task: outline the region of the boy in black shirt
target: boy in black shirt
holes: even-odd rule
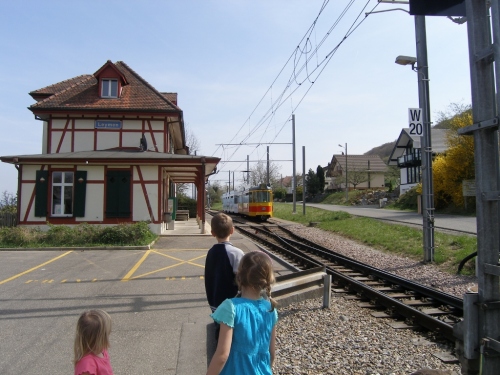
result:
[[[204,280],[207,299],[213,313],[217,308],[225,299],[235,297],[238,291],[238,288],[235,281],[235,277],[240,261],[244,254],[242,250],[233,246],[229,241],[234,229],[231,217],[223,213],[219,213],[214,216],[211,221],[211,232],[218,242],[208,251],[206,259]],[[217,323],[215,335],[217,341],[220,327]]]

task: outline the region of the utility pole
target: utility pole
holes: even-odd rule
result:
[[[303,192],[302,196],[303,206],[303,215],[307,214],[306,213],[305,196],[306,198],[306,176],[305,172],[306,168],[306,165],[305,160],[306,162],[305,155],[305,146],[302,146],[302,150],[303,160],[302,159],[303,165],[303,169],[302,167],[303,173]]]
[[[349,200],[348,193],[348,162],[347,157],[348,159],[347,148],[347,143],[345,143],[345,147],[340,144],[338,146],[342,148],[345,148],[345,178],[346,190],[346,194],[345,199],[347,204]]]
[[[473,124],[459,130],[460,135],[473,135],[474,140],[476,197],[477,251],[476,267],[478,283],[478,293],[468,293],[464,295],[464,319],[453,328],[456,337],[463,340],[463,346],[457,341],[457,350],[464,374],[474,374],[491,375],[498,374],[500,367],[500,270],[499,262],[500,242],[500,224],[500,183],[498,137],[500,99],[494,88],[500,88],[500,7],[499,0],[465,0],[466,9],[469,45]]]
[[[424,254],[424,262],[432,262],[434,259],[434,206],[432,166],[432,154],[430,109],[429,84],[426,33],[425,16],[421,15],[415,15],[415,28],[417,68],[419,105],[422,110],[422,118],[423,128],[421,144],[422,158],[422,192],[423,232]]]
[[[346,161],[345,165],[346,181],[346,202],[347,204],[349,200],[348,191],[349,191],[348,184],[348,156],[347,147],[347,143],[345,143],[345,153]]]
[[[292,182],[293,204],[293,209],[292,213],[295,214],[296,212],[296,190],[297,186],[296,177],[296,162],[295,141],[295,114],[292,114],[292,137],[293,159],[293,173]]]
[[[270,168],[269,151],[269,146],[267,146],[267,186],[270,186]]]

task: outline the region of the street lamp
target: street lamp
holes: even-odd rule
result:
[[[431,139],[429,85],[427,55],[425,21],[425,16],[415,16],[416,51],[418,57],[398,56],[395,62],[401,65],[412,65],[412,70],[416,71],[418,75],[418,85],[419,105],[422,110],[422,134],[421,147],[422,189],[423,234],[424,258],[425,263],[434,261],[434,211],[433,192],[432,169],[432,152]]]
[[[347,203],[349,199],[348,194],[348,181],[347,168],[348,170],[347,163],[347,143],[345,143],[345,147],[339,144],[338,146],[342,148],[345,148],[345,166],[346,190],[346,203]]]

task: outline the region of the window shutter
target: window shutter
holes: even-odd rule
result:
[[[131,216],[130,205],[131,179],[130,170],[119,171],[115,170],[113,171],[108,171],[106,179],[106,217],[111,218],[121,218],[119,217],[127,218]]]
[[[73,217],[85,217],[86,192],[87,176],[87,171],[75,171],[74,188],[74,196]]]
[[[47,201],[49,180],[48,179],[49,176],[48,171],[42,170],[36,170],[35,193],[35,217],[47,217]]]

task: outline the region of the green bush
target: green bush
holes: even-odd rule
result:
[[[405,193],[399,197],[397,201],[394,203],[394,207],[398,208],[399,209],[417,210],[418,206],[418,196],[419,194],[416,187],[413,187]]]
[[[39,242],[42,237],[43,237],[43,233],[38,229],[34,229],[23,227],[2,227],[0,230],[0,243],[5,247],[21,247],[30,245],[30,244]]]
[[[184,196],[179,196],[177,203],[177,209],[189,210],[189,217],[194,218],[196,217],[197,211],[197,201],[194,199]]]
[[[151,232],[146,222],[139,222],[132,224],[121,224],[114,226],[103,227],[83,223],[73,227],[61,225],[49,225],[49,231],[43,232],[37,228],[18,227],[4,228],[0,228],[0,247],[51,247],[72,246],[74,247],[108,245],[114,246],[127,245],[144,245],[150,243],[156,239],[156,235]]]

